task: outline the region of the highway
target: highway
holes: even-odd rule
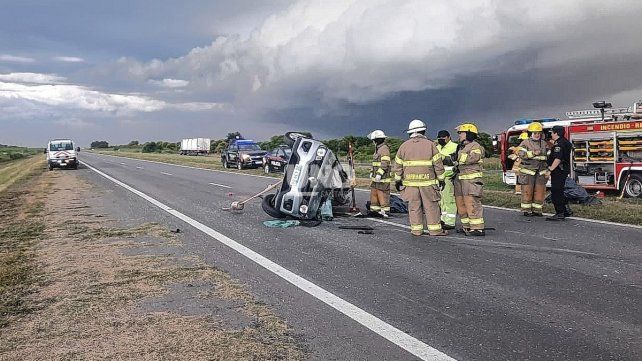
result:
[[[235,214],[220,209],[258,192],[276,181],[271,178],[184,167],[85,152],[80,156],[84,164],[76,173],[107,192],[117,202],[130,202],[160,223],[183,230],[186,250],[227,272],[244,284],[288,323],[306,343],[313,359],[330,360],[642,360],[642,229],[578,220],[547,222],[542,218],[524,218],[519,212],[486,208],[485,215],[487,227],[495,227],[483,238],[472,238],[454,233],[446,237],[411,237],[406,215],[399,215],[386,221],[340,217],[314,228],[298,227],[283,229],[266,228],[262,222],[270,218],[261,210],[259,200],[247,204],[243,213]],[[342,225],[361,225],[375,227],[373,235],[359,235],[357,231],[338,229]],[[369,194],[359,191],[356,196],[362,208]]]

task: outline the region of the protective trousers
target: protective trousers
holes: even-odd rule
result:
[[[480,180],[475,179],[471,180],[466,180],[454,179],[454,191],[457,210],[463,229],[479,230],[483,230],[485,227],[483,216],[483,209],[481,200],[482,196],[483,184]]]
[[[546,185],[548,178],[540,174],[530,175],[523,174],[519,176],[519,182],[522,186],[522,195],[521,208],[523,212],[531,212],[540,216],[543,212],[543,205],[546,194]]]
[[[441,212],[439,206],[440,195],[435,186],[414,187],[410,186],[406,186],[402,192],[402,198],[408,202],[408,208],[411,231],[412,235],[422,235],[426,223],[429,234],[433,235],[443,233],[440,221]]]
[[[441,211],[441,221],[445,224],[454,227],[456,222],[456,216],[457,208],[455,200],[453,180],[447,178],[445,181],[445,186],[441,193],[441,199],[439,204]]]
[[[375,187],[371,187],[370,200],[370,211],[375,212],[379,212],[382,210],[387,213],[390,212],[390,190],[383,190]]]

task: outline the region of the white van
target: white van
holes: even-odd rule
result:
[[[49,141],[45,152],[49,170],[52,170],[56,167],[64,167],[77,169],[78,165],[78,161],[77,154],[80,150],[80,148],[75,148],[73,141],[68,139],[56,139]]]

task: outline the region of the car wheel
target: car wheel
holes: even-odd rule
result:
[[[642,176],[638,174],[632,174],[628,180],[624,185],[624,193],[626,197],[634,198],[637,197],[642,197]]]
[[[54,167],[50,165],[48,168],[49,168],[49,171],[53,171],[53,169]]]
[[[78,169],[78,164],[76,164],[78,163],[74,164],[73,169],[76,170]]]
[[[284,214],[275,207],[275,194],[267,194],[263,199],[261,205],[262,209],[270,216],[274,218],[281,219],[286,217],[286,215]]]
[[[265,174],[269,174],[271,169],[270,168],[270,167],[267,163],[264,167],[264,172]]]

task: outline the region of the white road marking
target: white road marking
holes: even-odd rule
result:
[[[221,184],[213,183],[208,183],[211,185],[220,187],[230,189],[233,187]]]
[[[95,154],[110,157],[123,158],[166,165],[193,169],[209,171],[234,175],[260,178],[275,179],[277,177],[273,177],[251,174],[226,171],[197,167],[181,165],[163,162],[140,159],[97,153],[93,153]],[[576,217],[568,217],[568,219],[586,222],[633,228],[642,229],[642,226],[636,225],[605,221]],[[484,208],[494,209],[515,212],[521,212],[521,210],[517,209],[495,206],[483,205]],[[370,189],[355,188],[355,191],[366,192],[370,193]],[[545,213],[545,215],[551,215],[553,214]],[[390,193],[393,194],[398,195],[398,193]]]
[[[357,322],[405,350],[423,360],[444,361],[454,361],[456,360],[438,350],[409,335],[369,313],[322,288],[235,241],[211,228],[177,211],[142,192],[108,175],[82,161],[85,166],[107,179],[137,195],[179,219],[187,223],[232,249],[278,276]]]
[[[136,165],[136,169],[145,169],[143,167],[137,166]]]
[[[165,172],[160,172],[160,173],[165,175],[172,176],[173,174]]]
[[[121,162],[118,164],[125,165],[127,165],[125,163]]]

